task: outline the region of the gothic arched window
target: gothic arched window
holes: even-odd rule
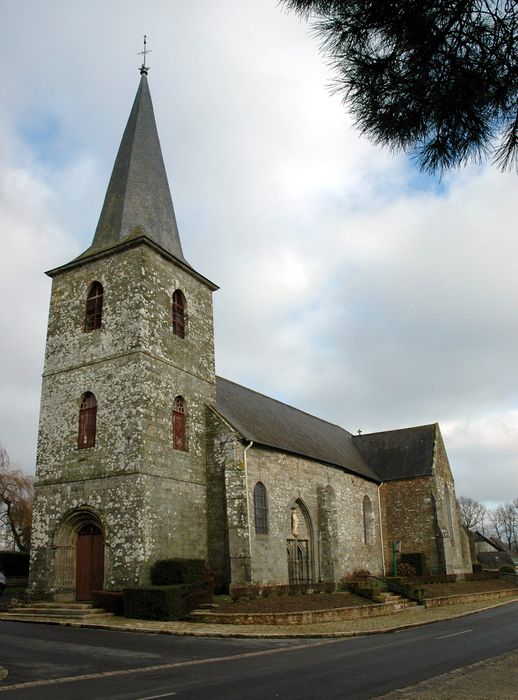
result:
[[[262,482],[257,482],[254,488],[254,508],[255,530],[257,534],[268,534],[268,512],[266,488]]]
[[[96,425],[97,403],[94,394],[90,392],[87,392],[82,395],[79,414],[79,423],[78,446],[81,449],[95,446],[96,434]]]
[[[103,286],[98,282],[94,282],[91,286],[87,296],[85,315],[84,330],[86,332],[90,332],[101,327],[102,317],[103,295]]]
[[[177,289],[173,294],[172,301],[172,325],[173,333],[184,339],[186,334],[187,324],[187,305],[185,297],[181,290]]]
[[[179,450],[187,450],[186,439],[186,403],[182,396],[178,396],[174,399],[172,417],[173,437],[173,448]]]
[[[372,540],[372,523],[373,517],[372,504],[370,498],[365,494],[363,501],[363,519],[364,541],[365,544],[370,544]]]

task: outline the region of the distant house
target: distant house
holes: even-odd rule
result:
[[[488,569],[498,569],[503,566],[510,566],[514,567],[514,562],[510,554],[501,541],[496,538],[488,538],[476,530],[474,534],[475,549],[478,562]]]

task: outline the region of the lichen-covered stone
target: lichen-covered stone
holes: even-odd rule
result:
[[[67,528],[66,523],[78,513],[77,523],[91,521],[99,525],[105,538],[105,589],[147,582],[150,566],[158,557],[207,557],[206,466],[205,409],[215,398],[213,331],[211,289],[196,277],[143,243],[57,273],[53,280],[42,393],[37,465],[31,585],[40,595],[74,591],[74,549],[77,527]],[[78,420],[81,396],[89,390],[97,399],[97,434],[94,448],[78,449]],[[86,297],[93,280],[102,283],[104,290],[102,328],[88,333],[83,330]],[[172,449],[172,407],[175,396],[183,396],[187,407],[187,451]],[[171,302],[174,289],[182,289],[187,301],[188,329],[185,339],[172,333]],[[66,557],[56,544],[67,530],[68,542],[58,546],[68,548]]]

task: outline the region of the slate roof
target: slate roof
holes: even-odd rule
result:
[[[495,538],[490,539],[486,537],[478,531],[474,531],[474,542],[484,542],[492,546],[496,550],[502,552],[507,551],[503,543]]]
[[[257,444],[277,449],[313,459],[343,468],[372,480],[379,481],[375,472],[362,457],[354,445],[351,434],[342,428],[313,416],[288,405],[217,376],[216,381],[216,409],[241,436],[248,441],[252,440]]]
[[[114,164],[100,216],[91,246],[73,261],[47,272],[50,277],[81,264],[86,259],[90,260],[118,251],[122,246],[127,247],[145,242],[166,257],[172,257],[177,264],[213,290],[219,289],[215,284],[196,271],[184,258],[154,115],[153,107],[145,70],[142,69],[140,82]]]
[[[435,441],[437,425],[432,424],[423,426],[366,434],[352,437],[354,443],[365,460],[376,472],[382,481],[387,481],[428,475],[432,474]]]
[[[113,246],[140,231],[162,248],[185,263],[182,249],[155,120],[152,102],[146,75],[143,73],[115,161],[93,242],[87,254]]]
[[[143,73],[115,161],[99,220],[91,247],[81,257],[103,250],[119,243],[138,232],[145,235],[179,260],[185,263],[156,125],[151,97],[145,73]]]

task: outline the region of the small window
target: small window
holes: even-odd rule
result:
[[[173,448],[177,450],[187,450],[186,441],[186,407],[185,400],[180,395],[174,399],[172,420],[173,428]]]
[[[90,392],[86,392],[83,396],[81,402],[79,414],[79,425],[78,448],[81,449],[95,446],[96,434],[96,424],[97,404],[95,396]]]
[[[187,325],[186,306],[186,300],[184,295],[181,290],[176,290],[173,295],[172,300],[172,325],[173,333],[179,337],[184,338],[186,334]]]
[[[90,332],[100,328],[102,320],[103,294],[103,286],[98,282],[94,282],[91,286],[87,297],[85,317],[84,330],[86,332]]]
[[[257,482],[254,488],[254,506],[255,530],[257,534],[268,534],[268,513],[266,488],[262,482]]]
[[[363,500],[363,518],[364,540],[364,544],[370,544],[372,540],[372,523],[373,519],[372,504],[370,499],[366,494]]]

